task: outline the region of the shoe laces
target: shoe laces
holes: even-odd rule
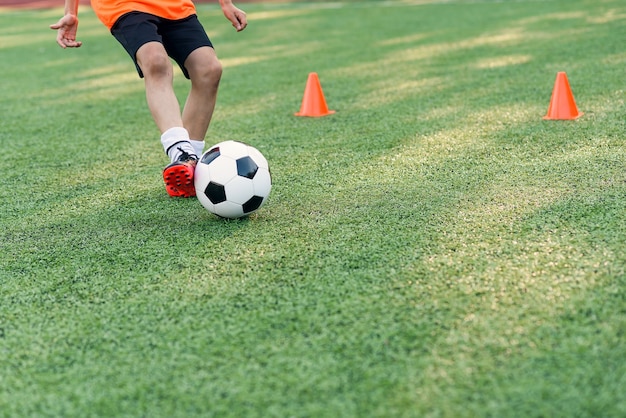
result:
[[[177,148],[181,153],[177,160],[183,162],[187,162],[192,160],[196,161],[198,158],[193,154],[191,154],[187,152],[181,147],[177,147]]]

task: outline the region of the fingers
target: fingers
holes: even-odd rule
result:
[[[238,8],[233,7],[228,9],[224,9],[224,14],[231,23],[234,28],[239,32],[245,29],[247,25],[246,13]]]
[[[238,32],[242,31],[243,30],[247,27],[247,20],[246,15],[244,12],[240,11],[241,12],[236,12],[234,15],[233,25]]]
[[[65,23],[64,22],[65,17],[64,17],[60,19],[54,24],[52,24],[48,27],[53,30],[57,30],[64,26]]]
[[[50,25],[50,29],[57,30],[57,35],[56,40],[58,45],[62,48],[77,48],[81,46],[82,42],[76,40],[76,33],[78,25],[78,19],[73,15],[67,14],[56,23]]]
[[[61,29],[57,34],[56,41],[59,46],[64,49],[68,48],[77,48],[81,46],[83,42],[75,40],[75,36],[70,33],[69,34],[65,31]]]
[[[57,44],[64,49],[69,48],[78,48],[82,46],[82,42],[74,40],[63,38],[59,39],[57,39]]]

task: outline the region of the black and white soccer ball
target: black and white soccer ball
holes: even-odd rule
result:
[[[229,140],[216,144],[204,153],[199,160],[195,169],[194,182],[197,197],[201,204],[210,212],[220,217],[233,219],[246,216],[258,210],[266,201],[270,193],[272,182],[268,162],[261,152],[254,147],[242,142]]]

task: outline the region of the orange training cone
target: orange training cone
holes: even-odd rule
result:
[[[298,116],[319,117],[329,115],[336,112],[328,109],[317,73],[313,72],[309,74],[305,90],[300,111],[294,114]]]
[[[584,114],[578,110],[565,72],[558,72],[557,75],[550,103],[547,113],[543,119],[550,120],[569,120],[576,119]]]

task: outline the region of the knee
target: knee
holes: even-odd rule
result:
[[[144,50],[140,50],[137,54],[137,61],[143,73],[146,78],[154,78],[171,77],[173,73],[173,66],[166,52],[157,48],[147,48]]]
[[[222,66],[219,60],[214,57],[213,59],[203,60],[203,61],[194,63],[193,68],[188,68],[189,74],[192,82],[198,86],[205,89],[215,89],[218,87],[222,73]]]
[[[209,79],[215,80],[215,83],[218,85],[221,78],[223,69],[221,62],[219,60],[215,59],[216,60],[213,60],[211,64],[207,66],[206,70],[207,74],[206,74]]]

